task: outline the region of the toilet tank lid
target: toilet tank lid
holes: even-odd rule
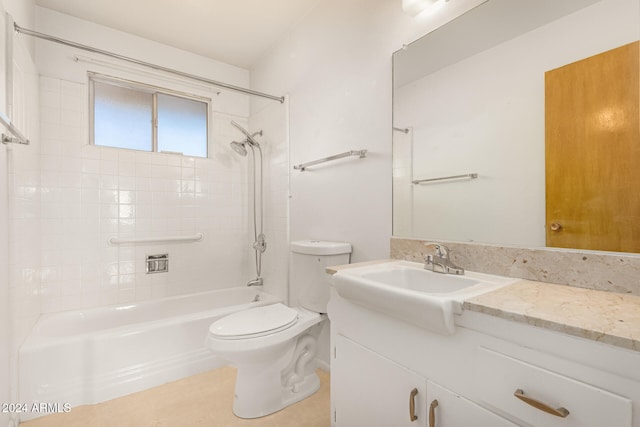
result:
[[[350,243],[315,240],[302,240],[291,242],[291,251],[297,253],[313,255],[331,255],[348,254],[352,252],[352,248]]]

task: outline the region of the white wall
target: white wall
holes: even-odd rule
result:
[[[290,161],[289,170],[291,174],[290,233],[291,240],[311,238],[352,242],[354,248],[352,262],[388,257],[392,224],[391,177],[391,74],[391,55],[396,50],[450,18],[445,11],[431,17],[412,18],[401,11],[401,1],[375,0],[324,0],[251,71],[252,88],[278,94],[287,93],[290,98]],[[304,172],[292,170],[293,165],[352,150],[366,149],[370,152],[366,159],[349,158],[308,169]]]
[[[394,118],[397,126],[411,127],[412,133],[407,136],[396,133],[394,200],[398,207],[394,233],[398,236],[517,245],[531,247],[545,247],[544,95],[544,75],[546,71],[639,39],[638,0],[603,1],[454,64],[397,89],[394,100]],[[478,172],[478,180],[425,185],[411,185],[410,180],[455,175]]]

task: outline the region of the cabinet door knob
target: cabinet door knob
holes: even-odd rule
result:
[[[514,392],[514,396],[527,404],[552,415],[564,418],[568,416],[569,412],[566,408],[562,407],[556,409],[542,402],[531,397],[525,396],[523,389],[518,389]]]
[[[436,427],[435,414],[435,409],[439,404],[437,400],[433,400],[430,405],[429,410],[429,427]]]
[[[415,397],[418,393],[417,387],[410,391],[409,402],[409,411],[410,421],[412,422],[418,419],[418,418],[415,413]]]

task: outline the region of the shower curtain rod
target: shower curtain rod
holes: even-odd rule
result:
[[[202,82],[233,91],[255,96],[266,98],[284,103],[284,96],[280,97],[248,89],[209,79],[188,73],[173,69],[150,63],[107,51],[63,39],[46,34],[23,28],[18,25],[14,22],[14,30],[18,33],[42,39],[71,47],[107,56],[139,65],[166,72],[190,79]]]

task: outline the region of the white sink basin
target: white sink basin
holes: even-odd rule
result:
[[[446,275],[419,268],[395,265],[382,271],[376,271],[361,273],[360,277],[387,285],[412,290],[419,292],[438,294],[449,293],[464,289],[477,284],[477,280],[468,277],[456,275]]]
[[[408,322],[431,331],[447,335],[455,332],[454,314],[462,314],[462,304],[464,300],[518,281],[517,279],[466,271],[464,275],[443,274],[425,270],[423,264],[398,260],[342,269],[332,276],[333,285],[340,296],[354,303]]]

